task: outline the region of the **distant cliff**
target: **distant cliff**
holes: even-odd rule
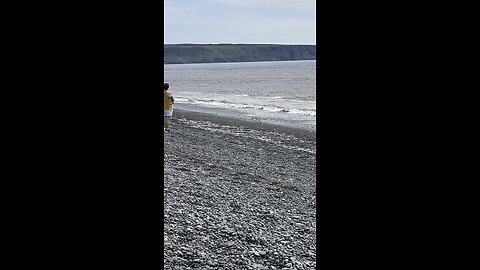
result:
[[[316,60],[316,45],[276,45],[254,44],[168,44],[164,44],[164,64],[206,63],[223,62],[248,62],[271,61],[311,60]]]

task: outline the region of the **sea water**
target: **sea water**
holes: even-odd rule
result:
[[[316,130],[316,61],[303,61],[255,62],[229,63],[183,64],[164,65],[164,74],[165,82],[168,82],[175,98],[175,108],[217,114],[217,115],[235,117],[255,121],[261,121],[313,130]]]

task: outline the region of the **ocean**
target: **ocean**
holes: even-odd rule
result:
[[[175,108],[180,109],[210,113],[254,121],[260,121],[312,130],[316,130],[316,60],[306,61],[254,62],[230,63],[182,64],[164,65],[164,74],[165,82],[168,82],[175,98]]]

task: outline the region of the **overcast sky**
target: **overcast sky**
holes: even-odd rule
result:
[[[164,44],[192,43],[213,44],[217,43],[274,44],[303,44],[316,45],[316,27],[315,0],[164,0]]]

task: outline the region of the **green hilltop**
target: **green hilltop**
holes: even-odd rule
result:
[[[293,45],[247,44],[164,44],[164,64],[208,63],[227,62],[248,62],[271,61],[315,60],[316,60],[316,45]]]

